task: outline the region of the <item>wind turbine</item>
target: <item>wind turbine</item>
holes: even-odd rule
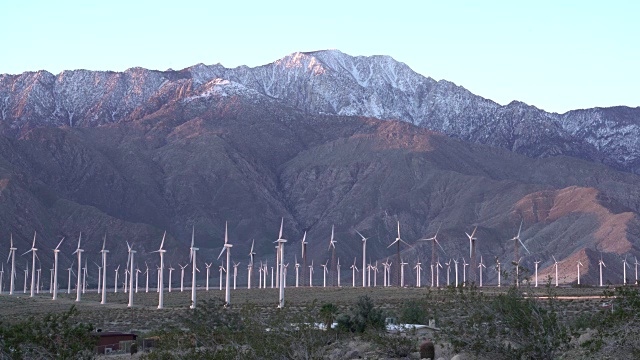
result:
[[[139,269],[138,265],[136,265],[136,269],[135,282],[135,292],[138,293],[138,279],[139,273],[143,272]]]
[[[169,272],[168,285],[168,292],[171,293],[172,291],[172,273],[175,269],[172,266],[170,262],[170,266],[168,268]]]
[[[625,254],[625,257],[623,261],[623,285],[627,285],[627,279],[626,272],[626,268],[630,266],[628,265],[627,261],[627,257]]]
[[[416,269],[416,283],[418,288],[421,287],[421,270],[422,270],[420,261],[419,260],[414,268]]]
[[[237,263],[233,262],[234,273],[233,276],[233,289],[236,290],[236,286],[237,272],[238,267],[240,264],[240,262]]]
[[[516,267],[516,275],[518,272],[519,263],[521,259],[519,255],[519,253],[518,248],[520,244],[526,251],[526,252],[530,254],[529,250],[526,247],[523,243],[520,238],[521,231],[523,223],[522,219],[521,222],[517,235],[515,236],[511,239],[510,240],[514,241],[514,264]],[[516,287],[520,286],[519,285],[519,280],[517,275],[516,277]],[[516,262],[516,259],[520,259],[518,260]]]
[[[118,283],[118,274],[120,265],[118,265],[118,267],[114,270],[115,272],[114,289],[114,293],[117,293]]]
[[[434,284],[433,273],[435,264],[436,262],[436,251],[437,253],[436,245],[438,245],[441,249],[444,255],[445,252],[437,238],[441,225],[441,223],[434,236],[430,238],[419,239],[418,241],[432,241],[432,249],[431,266],[432,278],[431,285],[433,288]]]
[[[106,304],[106,288],[107,266],[107,254],[109,251],[105,249],[106,241],[106,233],[103,239],[103,243],[102,250],[100,251],[102,255],[102,291],[101,304]]]
[[[312,279],[313,273],[313,259],[309,268],[309,287],[313,287]]]
[[[336,248],[335,246],[336,242],[334,239],[334,225],[332,225],[331,237],[330,240],[329,244],[329,248],[332,252],[331,263],[331,267],[329,270],[329,272],[331,276],[331,286],[336,286],[335,277],[336,257]]]
[[[496,259],[496,268],[498,275],[498,287],[501,287],[501,265],[499,261],[499,259],[496,255],[495,261]]]
[[[37,294],[39,294],[40,290],[40,281],[41,271],[41,267],[40,260],[39,262],[39,268],[36,270],[37,274],[36,291]],[[39,258],[37,259],[39,260]]]
[[[4,268],[4,264],[1,265],[0,274],[0,294],[2,294],[3,290],[3,282]]]
[[[146,277],[146,281],[145,292],[148,293],[149,289],[149,268],[147,263],[145,260],[146,272],[145,270]]]
[[[133,293],[133,284],[132,277],[134,270],[134,255],[136,251],[132,249],[133,244],[129,245],[128,241],[127,240],[127,245],[129,254],[130,262],[129,260],[130,265],[129,272],[130,276],[129,277],[129,301],[128,306],[129,308],[133,307],[134,296]]]
[[[181,276],[180,287],[180,291],[183,292],[184,290],[184,278],[185,268],[189,265],[187,264],[183,265],[179,264],[179,266],[181,269]]]
[[[361,237],[362,243],[362,267],[364,270],[365,265],[366,253],[366,243],[368,238],[364,237],[358,230],[355,230],[357,234]],[[366,279],[367,276],[363,270],[362,276],[362,287],[365,287]]]
[[[296,278],[296,287],[299,287],[299,271],[300,265],[297,261],[297,256],[298,255],[294,256],[295,260],[295,264]]]
[[[603,285],[603,278],[602,273],[603,275],[603,268],[602,270],[603,265],[605,268],[606,266],[603,261],[602,257],[602,253],[601,255],[601,259],[599,261],[599,278],[600,282],[599,284],[601,288]]]
[[[476,257],[476,242],[477,238],[474,237],[475,234],[477,230],[477,225],[470,236],[466,231],[465,233],[469,239],[470,243],[470,281],[475,283],[476,279],[476,275],[475,271],[477,258]]]
[[[190,251],[190,261],[192,264],[192,278],[191,299],[192,303],[190,307],[192,309],[196,309],[196,293],[197,287],[196,272],[198,271],[197,266],[196,255],[199,248],[194,247],[195,237],[195,226],[192,226],[192,235]],[[235,281],[234,283],[234,289],[235,287]]]
[[[537,260],[539,261],[534,261],[535,267],[535,287],[538,287],[538,266],[541,261]]]
[[[558,287],[558,262],[554,256],[552,254],[553,261],[554,259],[555,275],[555,286]]]
[[[93,262],[97,267],[98,269],[98,280],[97,293],[100,294],[101,292],[101,288],[102,270],[102,266],[98,265],[97,263]]]
[[[341,271],[340,260],[338,256],[337,263],[337,268],[336,266],[337,272],[337,283],[338,287],[341,287],[340,278],[340,269]],[[370,265],[369,268],[370,270]]]
[[[279,299],[278,308],[284,308],[284,288],[285,286],[284,281],[285,277],[284,270],[284,244],[288,241],[283,238],[283,219],[282,217],[278,238],[275,242],[278,243],[278,247],[279,263],[278,265],[280,270],[279,273]]]
[[[303,275],[302,273],[303,279],[303,287],[304,285],[304,281],[306,273],[307,265],[306,250],[306,246],[308,243],[306,240],[306,236],[307,234],[305,230],[301,244],[301,254],[303,262],[302,264],[303,270]]]
[[[37,248],[35,248],[36,234],[36,232],[34,232],[34,236],[32,246],[32,248],[26,252],[21,255],[23,256],[30,252],[32,253],[32,267],[31,282],[30,297],[34,297],[35,286],[36,268],[36,256]]]
[[[522,257],[515,261],[513,262],[516,271],[515,282],[516,287],[519,287],[519,263],[521,262],[522,258]]]
[[[450,270],[451,260],[450,258],[449,262],[445,262],[445,264],[447,267],[447,286],[450,286]]]
[[[24,288],[23,293],[26,294],[27,290],[28,271],[29,265],[28,267],[28,262],[27,260],[26,265],[24,272]]]
[[[11,233],[10,242],[10,250],[7,262],[11,259],[11,267],[10,280],[10,284],[9,295],[13,295],[14,291],[15,284],[14,283],[14,279],[16,278],[15,269],[15,253],[17,249],[17,248],[14,247],[13,242],[12,234]]]
[[[356,259],[354,256],[354,262],[351,266],[352,272],[352,287],[355,287],[355,273],[359,271],[356,265]],[[385,280],[386,278],[386,273],[385,275]]]
[[[579,259],[578,258],[577,265],[577,284],[580,285],[580,267],[583,266],[583,265]]]
[[[371,287],[371,270],[372,272],[371,258],[369,261],[369,264],[367,264],[367,287]]]
[[[252,240],[252,244],[249,255],[250,257],[250,261],[248,265],[248,281],[247,288],[250,289],[251,287],[251,282],[253,273],[254,261],[254,255],[257,255],[254,251],[254,244],[255,240]]]
[[[458,261],[457,259],[453,259],[453,261],[455,265],[455,287],[458,287],[459,282],[458,279]]]
[[[321,264],[321,267],[323,267],[323,287],[326,287],[326,276],[328,272],[327,266],[328,262],[328,259],[327,262],[325,264]]]
[[[374,274],[374,287],[377,287],[377,274],[379,270],[378,271],[377,260],[374,267],[373,266]]]
[[[86,293],[86,281],[88,273],[88,267],[87,263],[88,263],[87,259],[85,257],[85,264],[83,268],[83,273],[82,288],[82,292],[83,294]]]
[[[74,301],[79,302],[81,299],[81,263],[82,253],[84,250],[80,248],[81,242],[81,231],[80,234],[77,248],[73,254],[77,254],[78,260],[78,270],[77,281],[76,296],[76,300]]]
[[[480,261],[478,268],[479,266],[479,272],[480,276],[479,287],[482,287],[483,282],[482,281],[482,268],[486,268],[487,267],[483,264],[482,255]]]
[[[58,253],[60,252],[59,248],[65,238],[63,237],[53,251],[54,253],[54,268],[52,286],[53,290],[52,291],[52,300],[56,300],[57,299],[58,287]]]
[[[219,276],[220,274],[219,283],[219,289],[221,292],[222,288],[223,276],[223,272],[226,272],[226,270],[222,261],[221,264],[219,267]]]
[[[230,275],[228,270],[230,262],[230,250],[232,246],[228,241],[228,226],[226,221],[225,223],[225,233],[224,246],[218,257],[218,260],[226,250],[227,257],[226,262],[226,269],[227,269],[226,273],[225,294],[225,307],[226,307],[231,305],[230,300]]]
[[[386,248],[389,248],[395,244],[397,244],[397,258],[398,264],[401,264],[400,253],[400,244],[401,242],[405,244],[410,247],[412,247],[412,246],[401,239],[400,232],[400,225],[398,220],[397,222],[397,237],[394,242],[393,242]],[[402,271],[399,271],[397,276],[398,284],[400,284],[400,272]],[[390,283],[390,278],[389,281]]]
[[[205,262],[206,272],[207,275],[206,280],[206,291],[209,291],[209,283],[210,273],[210,269],[214,262],[208,263]]]
[[[405,260],[401,260],[400,267],[401,265],[401,272],[400,270],[401,275],[400,284],[401,287],[404,287],[404,267],[409,264],[403,261]]]
[[[158,272],[158,290],[159,294],[158,309],[163,309],[163,294],[164,290],[163,285],[163,280],[164,258],[164,253],[167,251],[163,249],[164,242],[166,237],[166,230],[163,235],[162,241],[160,246],[158,250],[152,252],[158,252],[160,256],[160,264]]]
[[[68,290],[67,294],[70,294],[71,292],[71,275],[73,272],[73,260],[68,269],[67,268],[68,272]],[[74,274],[75,276],[75,273]]]
[[[469,265],[464,258],[462,258],[463,262],[463,286],[466,286],[466,267],[469,266]]]
[[[259,267],[259,279],[258,288],[262,288],[262,284],[263,282],[262,278],[263,274],[263,271],[262,260]]]
[[[639,263],[637,259],[637,256],[635,259],[635,283],[637,286],[638,282],[638,267]]]

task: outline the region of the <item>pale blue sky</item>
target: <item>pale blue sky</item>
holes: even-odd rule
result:
[[[335,48],[352,55],[390,55],[425,76],[452,81],[477,94],[504,104],[514,100],[520,100],[549,111],[564,112],[571,109],[615,105],[640,106],[640,60],[640,1],[396,1],[392,2],[327,0],[309,2],[295,1],[177,1],[170,5],[160,1],[81,1],[21,0],[4,2],[0,7],[0,73],[18,73],[42,69],[57,73],[64,69],[121,70],[137,66],[163,70],[168,68],[179,69],[198,63],[220,63],[228,67],[243,65],[255,66],[271,62],[292,52]]]

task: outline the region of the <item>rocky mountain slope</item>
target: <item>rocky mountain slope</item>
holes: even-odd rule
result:
[[[228,221],[234,259],[245,267],[252,238],[256,241],[257,260],[274,261],[274,244],[281,217],[285,217],[286,261],[292,263],[304,231],[308,231],[309,255],[318,265],[329,258],[327,248],[332,225],[336,226],[338,253],[342,264],[350,264],[362,247],[355,228],[370,237],[368,249],[372,262],[396,255],[386,247],[395,238],[396,222],[400,221],[403,239],[416,246],[403,250],[403,258],[413,264],[419,256],[427,269],[431,246],[416,240],[433,235],[440,226],[441,259],[468,256],[468,241],[463,233],[478,225],[478,253],[489,267],[497,255],[504,264],[513,258],[512,238],[523,219],[523,239],[531,254],[526,254],[522,264],[532,269],[535,260],[541,260],[540,276],[551,271],[553,254],[561,261],[561,282],[573,282],[574,259],[585,263],[583,282],[595,283],[600,252],[610,266],[604,278],[621,283],[622,266],[615,266],[626,255],[639,255],[640,178],[632,173],[616,171],[605,165],[566,156],[532,158],[497,147],[458,140],[402,121],[384,121],[372,118],[315,113],[303,110],[240,83],[219,78],[198,84],[196,77],[172,72],[174,80],[164,80],[165,73],[137,70],[127,74],[95,73],[92,81],[128,91],[114,104],[115,91],[95,95],[96,103],[78,101],[72,115],[60,108],[47,117],[42,114],[56,107],[60,98],[52,97],[52,108],[31,106],[35,103],[23,98],[22,125],[16,120],[4,121],[6,135],[0,138],[0,239],[0,255],[6,254],[9,233],[13,233],[19,252],[28,249],[34,229],[38,231],[42,258],[46,267],[51,258],[50,249],[64,235],[62,262],[66,267],[80,230],[86,240],[85,255],[95,261],[105,232],[113,265],[125,262],[125,239],[135,244],[139,262],[158,263],[154,253],[164,230],[169,231],[167,261],[174,265],[187,261],[191,230],[194,226],[200,261],[215,262],[223,241],[224,224]],[[153,82],[160,88],[141,106],[145,85]],[[495,281],[496,270],[487,270],[485,281]],[[413,283],[414,270],[407,272],[407,281]],[[27,97],[47,94],[33,90]],[[37,85],[45,87],[45,73]],[[80,94],[80,86],[68,94]],[[134,72],[147,75],[132,78]]]
[[[295,53],[267,65],[251,68],[245,66],[229,69],[218,64],[209,66],[200,64],[178,71],[157,71],[133,68],[122,73],[76,70],[53,75],[45,71],[0,76],[0,114],[4,133],[16,136],[36,126],[46,125],[88,127],[121,121],[135,120],[153,112],[169,100],[202,92],[215,79],[229,80],[243,86],[248,93],[260,94],[309,114],[326,114],[373,117],[381,119],[398,119],[461,139],[500,147],[532,157],[566,155],[603,163],[626,171],[640,173],[640,109],[623,107],[576,110],[563,114],[549,113],[520,102],[513,102],[504,106],[476,95],[448,81],[437,81],[414,72],[406,65],[387,56],[353,57],[336,50]]]

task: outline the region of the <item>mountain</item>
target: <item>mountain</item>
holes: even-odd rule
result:
[[[370,64],[371,74],[337,62],[343,53],[333,51],[293,55],[265,67],[227,69],[217,65],[162,72],[134,68],[123,73],[108,72],[66,71],[56,76],[43,72],[1,77],[0,96],[3,100],[0,145],[0,238],[7,239],[12,232],[19,250],[29,246],[35,229],[38,233],[39,254],[45,263],[51,258],[48,249],[64,235],[62,262],[68,263],[80,230],[86,240],[85,254],[95,261],[105,233],[113,264],[125,261],[125,240],[135,243],[139,261],[158,262],[153,253],[167,229],[168,263],[186,262],[192,226],[202,261],[215,261],[222,244],[224,225],[228,221],[234,258],[246,264],[252,238],[256,240],[257,259],[273,262],[274,244],[281,216],[284,220],[288,262],[298,251],[303,232],[308,231],[309,252],[317,264],[326,260],[331,225],[335,225],[341,263],[361,254],[355,228],[371,238],[367,249],[373,261],[396,255],[386,247],[395,237],[397,220],[401,225],[403,238],[416,246],[402,251],[405,261],[430,255],[430,244],[415,241],[432,235],[441,226],[439,237],[448,258],[466,256],[469,244],[464,234],[477,225],[478,252],[489,266],[497,255],[504,264],[513,258],[512,238],[523,220],[522,240],[531,252],[522,262],[532,270],[534,260],[541,260],[540,276],[552,272],[552,254],[560,261],[561,277],[571,282],[576,259],[582,259],[584,282],[596,283],[600,253],[609,266],[604,279],[620,283],[622,269],[615,265],[624,255],[639,256],[640,176],[586,159],[606,158],[589,139],[605,138],[605,133],[557,125],[559,117],[594,127],[627,123],[627,134],[633,132],[633,108],[593,109],[554,116],[516,102],[503,108],[450,83],[424,78],[388,57],[351,58],[359,64]],[[406,93],[424,101],[415,103],[411,114],[420,114],[420,110],[461,133],[453,137],[424,128],[426,120],[382,120],[364,115],[379,104],[377,117],[391,119],[391,109],[409,109]],[[516,127],[512,147],[492,143],[509,121]],[[634,145],[628,134],[618,147],[602,146],[619,155]],[[543,130],[533,125],[538,117],[547,119]],[[493,114],[500,114],[492,124],[479,125]],[[616,126],[611,126],[609,139],[616,139]],[[487,280],[495,279],[495,271],[486,271]],[[515,113],[521,115],[517,120],[506,120]],[[473,107],[480,109],[477,113],[466,113]]]
[[[401,120],[464,140],[496,146],[532,157],[566,155],[603,163],[622,170],[640,173],[640,108],[616,107],[569,111],[564,114],[549,113],[520,102],[513,102],[505,106],[473,94],[464,88],[444,80],[437,81],[414,72],[406,65],[387,56],[353,57],[336,50],[295,53],[269,64],[253,68],[243,66],[229,70],[218,64],[209,66],[200,64],[178,71],[155,71],[135,67],[122,73],[78,70],[62,72],[56,76],[44,71],[0,76],[0,111],[4,132],[15,136],[35,126],[60,125],[88,127],[114,122],[138,119],[155,111],[169,100],[201,92],[212,80],[222,79],[242,85],[246,89],[276,100],[309,114],[327,114],[370,117]]]

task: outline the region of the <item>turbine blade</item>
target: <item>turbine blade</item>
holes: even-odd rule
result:
[[[35,230],[34,232],[34,236],[32,246],[32,248],[35,248],[36,236],[37,232]]]
[[[192,229],[192,235],[191,248],[195,247],[194,246],[195,234],[195,227],[193,224]]]
[[[217,259],[219,260],[222,255],[226,249],[226,247],[223,247],[223,248],[220,253]]]
[[[388,246],[387,248],[389,248],[394,245],[394,244],[400,240],[399,238],[397,239]]]
[[[163,236],[161,244],[159,250],[163,250],[163,246],[166,236],[166,231],[165,229]]]
[[[254,245],[255,241],[253,238],[252,242],[251,251],[250,249],[250,254],[253,254],[254,249]]]
[[[278,237],[279,239],[282,238],[283,234],[283,218],[281,218],[281,225],[279,233],[279,237]]]
[[[397,222],[397,226],[398,238],[401,238],[400,233],[400,228],[399,219]]]
[[[522,246],[527,252],[527,253],[531,254],[530,253],[529,251],[520,239],[521,238],[516,239],[519,241]]]
[[[103,239],[103,243],[102,250],[105,250],[106,238],[106,232]]]
[[[33,248],[29,250],[21,255],[22,256],[23,256],[32,251],[33,249]]]
[[[63,237],[58,244],[55,249],[56,250],[58,250],[63,241],[64,241],[65,237]]]
[[[475,234],[477,230],[477,226],[476,226],[473,231],[471,235],[472,239]]]
[[[520,236],[523,223],[523,219],[522,218],[520,226],[518,231],[517,238],[520,239]]]
[[[225,222],[225,236],[224,243],[227,244],[228,242],[228,222]]]

